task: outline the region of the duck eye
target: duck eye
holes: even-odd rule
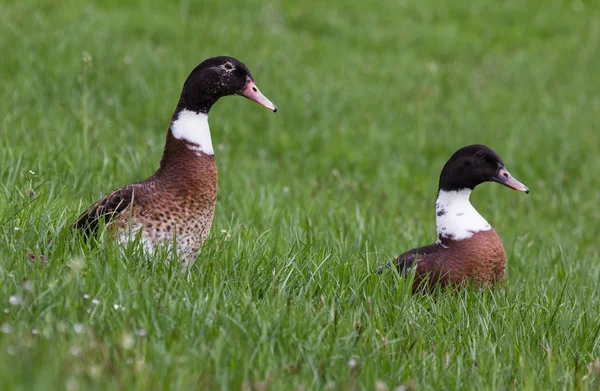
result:
[[[477,150],[476,156],[479,158],[483,158],[485,155],[483,151],[479,150],[478,152]]]
[[[226,63],[224,66],[226,70],[232,70],[233,68],[233,67],[230,63]]]

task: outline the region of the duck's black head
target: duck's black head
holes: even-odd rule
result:
[[[447,191],[466,189],[473,189],[478,185],[484,182],[495,181],[515,190],[529,193],[529,189],[520,182],[511,176],[499,155],[489,147],[482,145],[476,144],[464,147],[455,152],[445,165],[440,176],[439,189]]]
[[[275,112],[278,108],[259,91],[247,66],[235,58],[224,56],[220,56],[207,59],[198,65],[191,73],[184,84],[177,111],[188,110],[207,114],[212,106],[219,98],[229,95],[241,95]]]

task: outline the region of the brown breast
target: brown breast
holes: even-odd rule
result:
[[[118,219],[119,228],[124,229],[130,223],[141,226],[144,238],[154,243],[171,241],[175,229],[179,250],[188,254],[194,253],[198,250],[210,231],[212,224],[217,193],[218,177],[214,156],[201,153],[189,148],[186,141],[175,139],[169,131],[163,157],[159,168],[155,174],[137,185],[143,187],[145,191],[133,200],[132,208],[121,213]]]
[[[459,241],[444,239],[438,243],[411,250],[401,255],[396,261],[399,268],[409,270],[416,264],[416,272],[413,291],[418,291],[424,288],[429,289],[438,284],[443,286],[449,283],[460,284],[471,280],[476,286],[491,286],[504,279],[506,256],[503,246],[495,230],[476,232],[471,238]]]

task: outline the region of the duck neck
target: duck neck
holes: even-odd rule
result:
[[[199,165],[195,163],[209,161],[214,162],[214,153],[208,121],[208,114],[185,109],[174,112],[167,136],[166,142],[158,173],[169,173],[169,175],[190,174],[190,172],[182,173],[182,167],[191,168]]]
[[[455,190],[446,190],[440,189],[438,193],[438,197],[436,201],[436,221],[438,236],[438,242],[444,242],[445,240],[462,240],[470,238],[477,232],[490,230],[491,226],[475,209],[471,204],[469,199],[472,189],[466,188]]]
[[[214,155],[207,113],[199,112],[184,109],[174,114],[169,130],[173,137],[186,143],[190,149],[199,154]]]

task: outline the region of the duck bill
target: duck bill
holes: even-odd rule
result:
[[[245,97],[274,112],[277,112],[277,107],[268,99],[263,95],[257,87],[254,81],[247,77],[245,86],[239,90],[239,94]]]
[[[529,190],[524,184],[512,177],[512,176],[505,167],[500,167],[496,175],[492,177],[493,181],[500,183],[512,189],[528,194]]]

